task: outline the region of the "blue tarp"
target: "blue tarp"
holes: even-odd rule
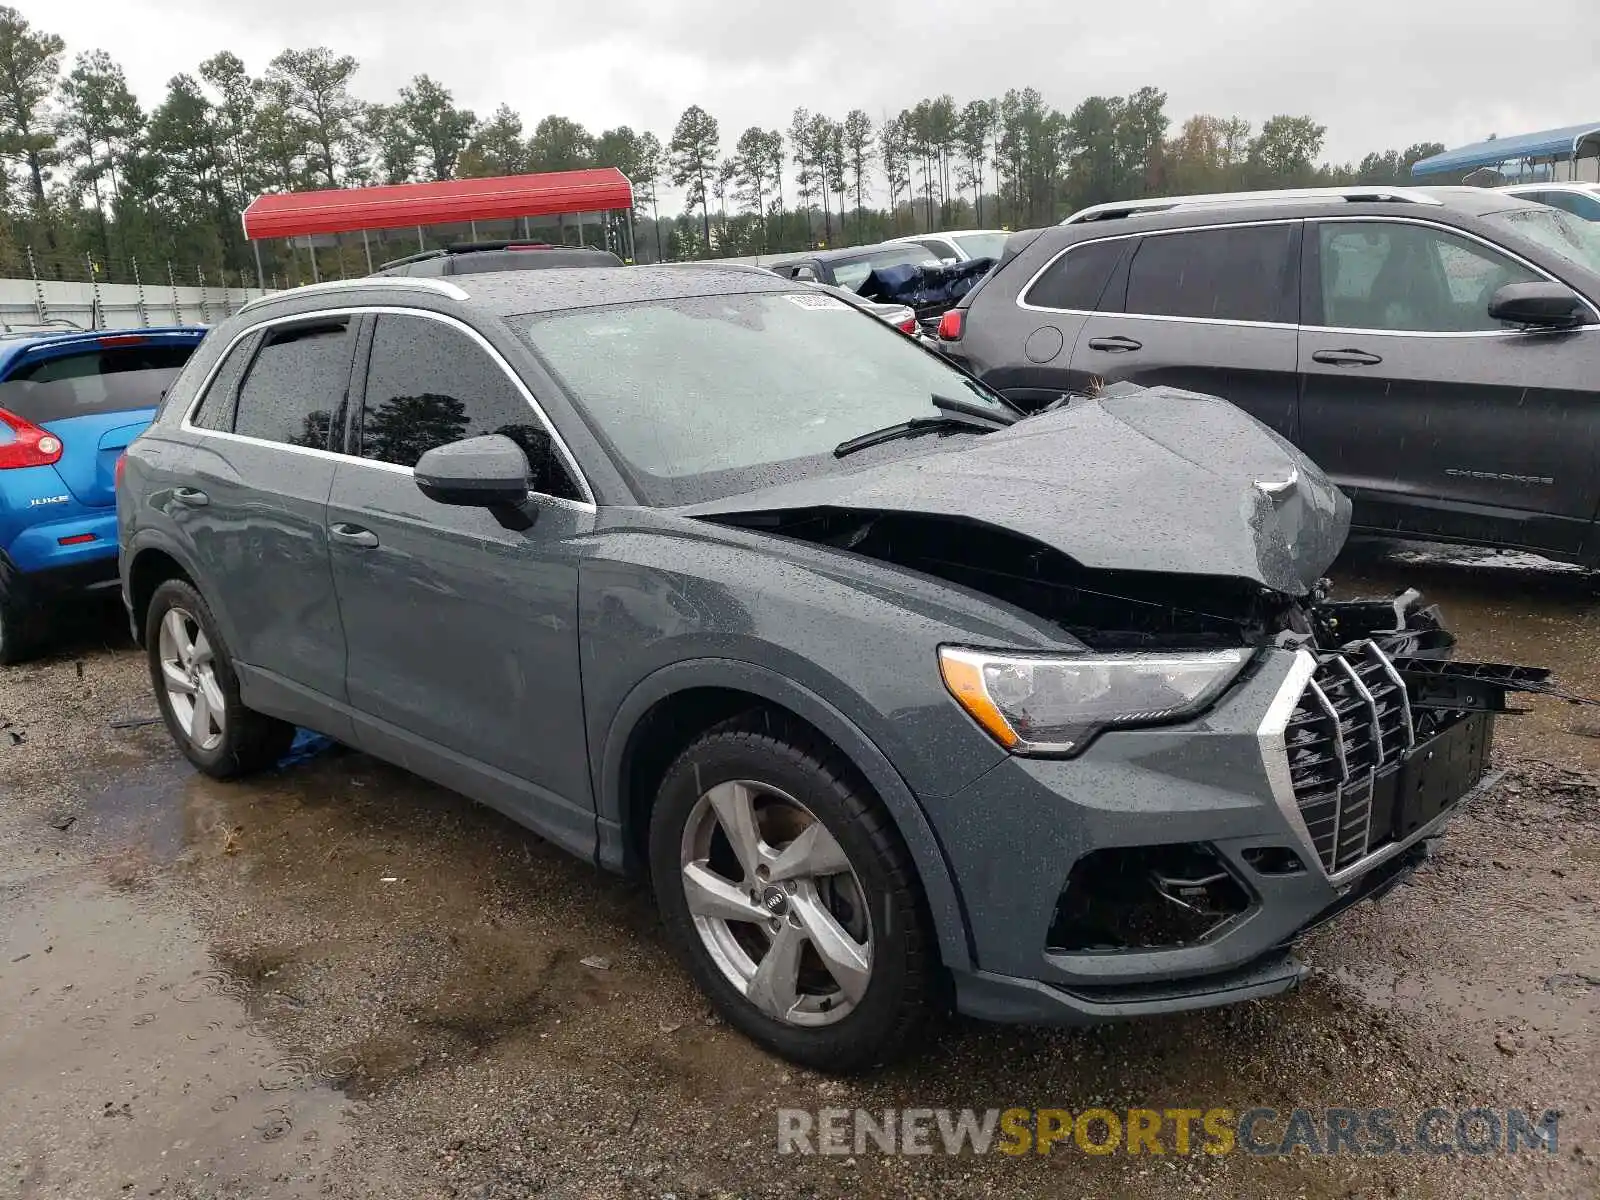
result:
[[[874,269],[856,290],[865,298],[882,302],[905,304],[915,309],[921,318],[953,307],[994,265],[995,259],[986,258],[942,266],[892,266]]]
[[[1414,177],[1445,174],[1462,174],[1481,167],[1494,166],[1506,161],[1531,157],[1572,157],[1580,140],[1591,135],[1600,135],[1600,121],[1557,129],[1493,139],[1451,150],[1417,162],[1411,170]]]

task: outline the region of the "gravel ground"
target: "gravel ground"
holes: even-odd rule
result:
[[[773,1060],[719,1024],[666,953],[649,898],[639,886],[602,875],[470,802],[365,757],[331,748],[249,784],[222,785],[194,776],[155,724],[142,659],[118,636],[114,617],[45,661],[0,675],[0,1195],[222,1197],[1225,1196],[1597,1196],[1600,1180],[1600,765],[1584,711],[1544,702],[1499,741],[1505,780],[1459,816],[1441,850],[1405,887],[1313,934],[1302,952],[1314,972],[1303,989],[1272,1001],[1091,1031],[1036,1031],[947,1022],[911,1061],[862,1080],[831,1080]],[[1090,1157],[1065,1144],[1049,1156],[779,1156],[777,1108],[1098,1107],[1389,1107],[1409,1116],[1431,1106],[1560,1109],[1560,1152],[1481,1157]],[[1570,685],[1600,693],[1593,584],[1561,573],[1356,557],[1341,568],[1348,587],[1384,587],[1423,568],[1477,655],[1560,665]]]

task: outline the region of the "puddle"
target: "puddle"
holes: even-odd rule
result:
[[[106,778],[86,791],[82,799],[82,829],[101,849],[138,851],[155,863],[170,863],[188,848],[214,844],[227,850],[230,831],[224,818],[227,800],[237,793],[237,785],[220,783],[198,773],[185,759],[176,758],[106,771]],[[288,754],[280,762],[275,774],[290,772],[332,751],[336,744],[321,735],[300,729]]]
[[[204,939],[186,915],[91,882],[36,891],[0,921],[0,1078],[5,1079],[5,1100],[0,1103],[0,1144],[7,1148],[0,1169],[21,1195],[160,1195],[182,1182],[211,1195],[230,1188],[288,1198],[320,1194],[324,1168],[349,1138],[344,1118],[352,1106],[336,1087],[356,1069],[351,1057],[287,1053],[267,1037],[247,1006],[250,984],[204,950]]]

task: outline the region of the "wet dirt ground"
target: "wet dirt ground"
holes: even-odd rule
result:
[[[1217,1196],[1597,1196],[1600,1188],[1600,713],[1537,697],[1528,716],[1501,721],[1496,755],[1507,776],[1458,818],[1440,852],[1406,885],[1313,934],[1302,950],[1314,973],[1299,991],[1267,1002],[1089,1031],[1042,1031],[947,1023],[912,1060],[861,1080],[831,1080],[772,1060],[718,1023],[667,954],[645,890],[599,873],[466,800],[357,754],[321,747],[265,778],[226,786],[194,775],[156,724],[143,664],[109,614],[42,662],[0,672],[0,1196],[101,1197]],[[1431,1106],[1560,1109],[1558,1153],[1389,1157],[1087,1156],[1066,1143],[1049,1156],[795,1157],[776,1153],[777,1108],[1110,1107],[1390,1107],[1410,1116]],[[1600,695],[1600,581],[1576,572],[1480,555],[1357,547],[1335,570],[1342,594],[1389,592],[1413,583],[1442,603],[1469,656],[1554,666],[1570,689]]]

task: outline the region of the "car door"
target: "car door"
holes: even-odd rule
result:
[[[339,457],[329,449],[330,430],[339,423],[350,377],[353,340],[349,315],[317,315],[277,321],[236,341],[220,362],[194,411],[182,422],[177,436],[189,446],[159,497],[200,573],[199,583],[230,641],[247,704],[336,736],[346,733],[334,708],[345,696],[345,641],[332,579],[325,508]]]
[[[1127,268],[1124,294],[1110,296],[1081,328],[1070,360],[1074,389],[1082,390],[1098,382],[1128,381],[1149,386],[1170,386],[1223,397],[1293,440],[1297,433],[1297,345],[1299,246],[1302,222],[1283,220],[1148,233],[1138,239]]]
[[[438,315],[384,311],[372,318],[359,406],[352,402],[351,454],[336,471],[326,516],[333,570],[348,646],[347,689],[361,746],[501,808],[581,854],[593,849],[594,817],[580,688],[577,630],[579,540],[593,528],[595,512],[526,389],[486,340],[463,324]],[[426,498],[414,483],[413,465],[429,448],[497,431],[515,439],[527,452],[539,511],[530,529],[509,529],[486,509],[445,505]]]
[[[1019,287],[1013,304],[1008,289],[992,284],[976,289],[973,301],[962,303],[966,313],[964,338],[940,347],[952,358],[980,374],[984,381],[1026,410],[1034,410],[1057,399],[1068,390],[1086,390],[1090,380],[1072,375],[1073,352],[1084,324],[1105,307],[1120,312],[1126,283],[1125,258],[1137,241],[1128,235],[1075,242],[1054,256]]]
[[[1600,495],[1596,450],[1600,424],[1593,369],[1600,351],[1600,328],[1537,332],[1510,329],[1488,317],[1488,300],[1499,286],[1549,278],[1531,264],[1464,232],[1416,220],[1328,219],[1312,225],[1306,241],[1306,325],[1301,334],[1302,444],[1353,499],[1357,526],[1427,537],[1509,545],[1569,555],[1580,551]]]

